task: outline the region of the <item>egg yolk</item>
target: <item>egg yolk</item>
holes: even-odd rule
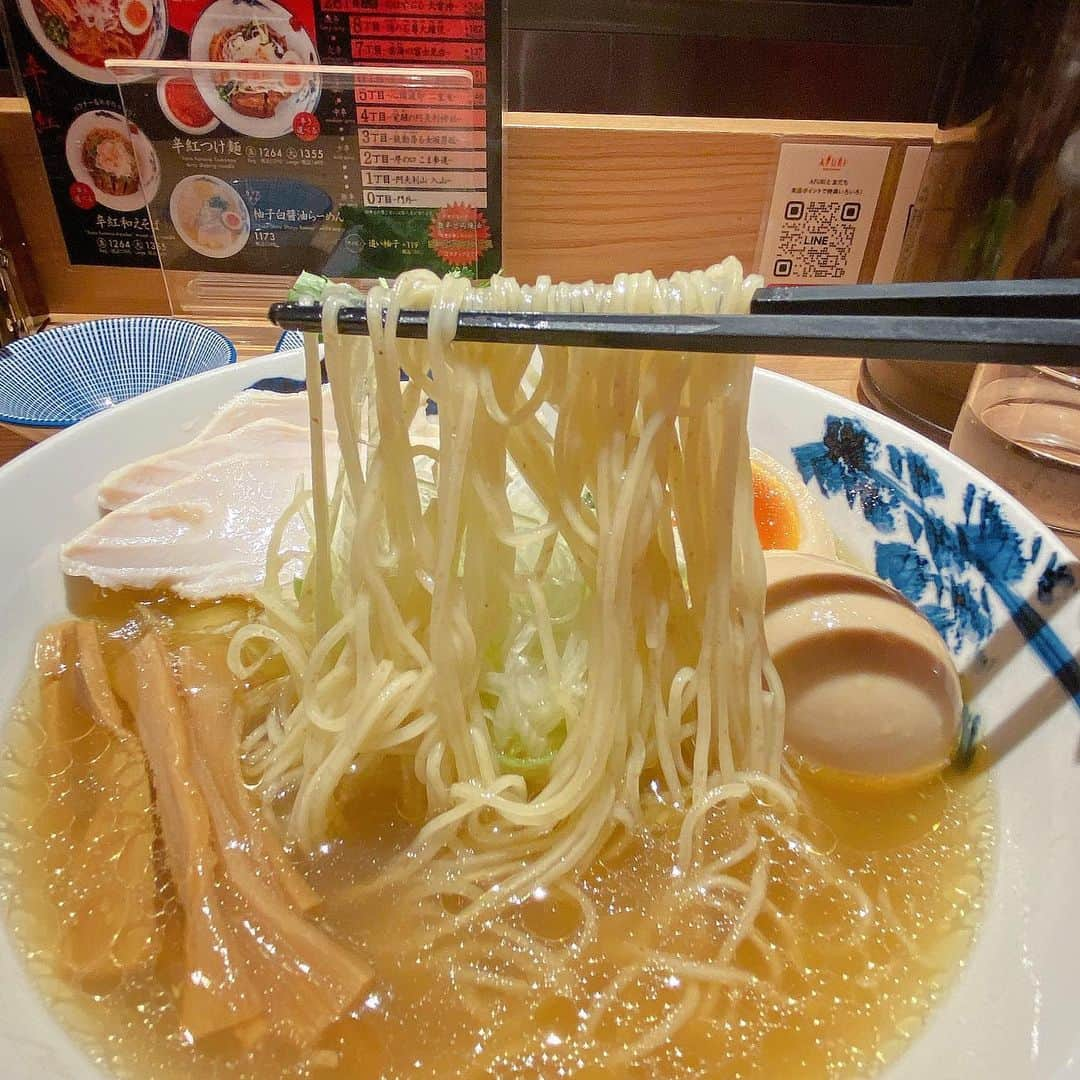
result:
[[[300,72],[285,72],[280,75],[282,86],[286,89],[295,91],[299,89],[303,86],[305,75]]]
[[[798,511],[789,491],[769,475],[755,465],[752,469],[754,515],[760,543],[763,549],[797,549],[800,541],[800,533]]]

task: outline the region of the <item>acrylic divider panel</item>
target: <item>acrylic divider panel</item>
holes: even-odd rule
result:
[[[159,167],[150,147],[159,141],[155,132],[127,130],[113,61],[255,62],[467,69],[473,82],[444,99],[407,90],[355,100],[355,123],[366,135],[372,165],[387,164],[376,153],[427,148],[484,154],[489,178],[489,202],[485,213],[495,249],[499,248],[502,85],[502,0],[64,0],[0,0],[10,33],[11,63],[22,75],[53,199],[72,264],[155,267],[157,260],[151,226],[138,181]],[[162,107],[176,133],[193,139],[230,132],[233,138],[289,139],[289,116],[311,111],[324,124],[332,119],[321,109],[292,108],[285,88],[255,94],[223,88],[206,99],[190,86],[174,83],[162,95]],[[419,134],[451,125],[429,124],[423,110],[437,106],[455,111],[454,123],[474,133],[457,138],[452,148]]]
[[[314,0],[321,63],[376,67],[384,65],[466,69],[472,77],[472,89],[447,96],[392,94],[372,88],[364,101],[358,101],[357,118],[363,166],[372,168],[395,167],[413,150],[444,151],[450,169],[476,168],[470,155],[484,154],[488,176],[488,200],[483,216],[491,235],[492,249],[480,258],[479,275],[485,278],[501,266],[501,205],[502,113],[504,108],[503,37],[505,0]],[[471,223],[449,218],[446,229],[471,229]]]
[[[303,270],[363,282],[417,267],[483,278],[499,268],[498,221],[492,218],[491,193],[500,180],[489,169],[482,119],[459,105],[474,91],[472,74],[464,69],[376,67],[341,68],[300,63],[254,63],[241,64],[209,61],[109,64],[118,73],[127,123],[144,134],[156,162],[155,174],[144,176],[146,202],[173,309],[175,313],[220,319],[264,313],[266,302],[281,298],[292,280]],[[370,144],[372,131],[387,141],[376,148]],[[233,33],[236,27],[214,27],[216,35]],[[286,37],[279,49],[297,44]]]

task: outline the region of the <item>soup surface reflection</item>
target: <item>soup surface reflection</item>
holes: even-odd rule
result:
[[[334,843],[301,865],[324,901],[313,916],[334,938],[353,947],[375,972],[360,1001],[302,1060],[286,1047],[247,1051],[228,1032],[193,1045],[181,1029],[173,995],[182,939],[181,914],[161,871],[160,846],[149,833],[110,847],[108,828],[72,849],[70,832],[84,796],[66,780],[79,759],[101,760],[89,742],[57,755],[35,710],[23,708],[11,724],[0,786],[4,897],[11,931],[52,1008],[104,1070],[121,1077],[628,1077],[865,1076],[899,1053],[955,976],[971,942],[992,860],[992,797],[984,772],[950,773],[913,791],[831,790],[804,776],[799,834],[873,900],[873,912],[858,909],[841,886],[812,876],[788,833],[763,829],[768,904],[730,961],[731,979],[697,979],[694,958],[714,959],[715,942],[730,934],[731,906],[716,897],[745,890],[758,862],[732,865],[724,879],[671,903],[680,812],[657,803],[645,832],[613,841],[574,889],[539,890],[502,920],[497,937],[483,928],[434,936],[404,886],[367,887],[375,872],[413,837],[421,811],[398,775],[367,776],[340,807]],[[105,657],[115,656],[136,625],[152,624],[168,643],[222,649],[228,636],[216,632],[246,612],[228,604],[192,608],[172,600],[122,593],[76,598],[74,609],[107,630]],[[153,966],[137,975],[75,985],[66,977],[73,955],[99,964],[101,948],[138,951],[138,942],[109,938],[110,905],[142,903],[130,881],[157,881],[147,911],[165,942]],[[719,815],[707,839],[719,852],[738,846],[738,824]],[[102,822],[138,812],[139,792],[127,792],[132,806],[112,805]],[[79,899],[93,893],[99,906],[92,919],[79,914]]]

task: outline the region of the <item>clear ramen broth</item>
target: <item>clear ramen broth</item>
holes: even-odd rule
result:
[[[789,854],[790,835],[763,829],[768,856],[767,909],[733,959],[746,981],[708,984],[692,999],[692,1018],[651,1052],[626,1061],[625,1048],[689,1005],[679,976],[639,963],[647,949],[685,959],[686,968],[728,929],[729,910],[692,895],[676,911],[661,904],[675,870],[679,812],[658,802],[640,836],[617,833],[591,868],[568,887],[540,890],[507,915],[497,941],[480,927],[424,946],[425,928],[399,885],[364,888],[391,856],[408,844],[423,814],[392,769],[352,787],[334,824],[335,838],[302,866],[324,901],[313,917],[332,937],[353,947],[375,972],[359,1001],[304,1057],[270,1044],[250,1054],[228,1033],[192,1045],[183,1034],[172,991],[182,968],[178,906],[161,870],[159,849],[125,853],[69,849],[64,840],[72,808],[62,780],[75,755],[49,752],[38,716],[24,708],[9,727],[2,785],[3,891],[12,933],[52,1006],[95,1061],[112,1074],[131,1077],[407,1077],[744,1077],[867,1075],[899,1052],[959,970],[973,934],[989,874],[992,849],[992,797],[985,771],[950,772],[912,791],[826,790],[803,776],[799,835],[876,902],[872,917],[852,905],[843,890],[811,878],[806,857]],[[78,989],[65,980],[55,944],[67,914],[56,898],[56,878],[74,875],[104,889],[125,856],[156,860],[158,873],[154,915],[165,944],[152,970],[127,983]],[[77,597],[72,610],[101,626],[109,663],[137,628],[151,624],[171,648],[224,649],[229,621],[248,616],[246,603],[191,606],[163,596],[93,592]],[[738,847],[737,823],[720,814],[705,839],[719,852]],[[727,869],[735,890],[755,872],[749,861]],[[775,970],[776,942],[797,962]],[[513,941],[534,954],[526,965],[514,954]],[[592,918],[596,933],[583,935],[583,923]]]

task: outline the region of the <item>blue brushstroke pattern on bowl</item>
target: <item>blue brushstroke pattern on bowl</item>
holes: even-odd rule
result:
[[[984,648],[1003,621],[1010,621],[1074,705],[1080,710],[1080,662],[1050,624],[1047,616],[1078,590],[1077,570],[1054,550],[1046,551],[1040,534],[1027,539],[992,492],[971,482],[965,483],[958,513],[937,468],[917,449],[883,441],[855,417],[828,415],[821,439],[791,447],[791,456],[803,480],[827,500],[840,495],[873,531],[873,566],[877,575],[891,584],[925,614],[959,661],[966,653],[976,668],[989,664]],[[972,749],[981,718],[967,709],[961,759]]]
[[[98,320],[50,329],[0,348],[0,422],[31,427],[64,428],[130,398],[188,377],[236,362],[236,351],[231,341],[217,330],[187,321],[164,317],[144,316]]]

